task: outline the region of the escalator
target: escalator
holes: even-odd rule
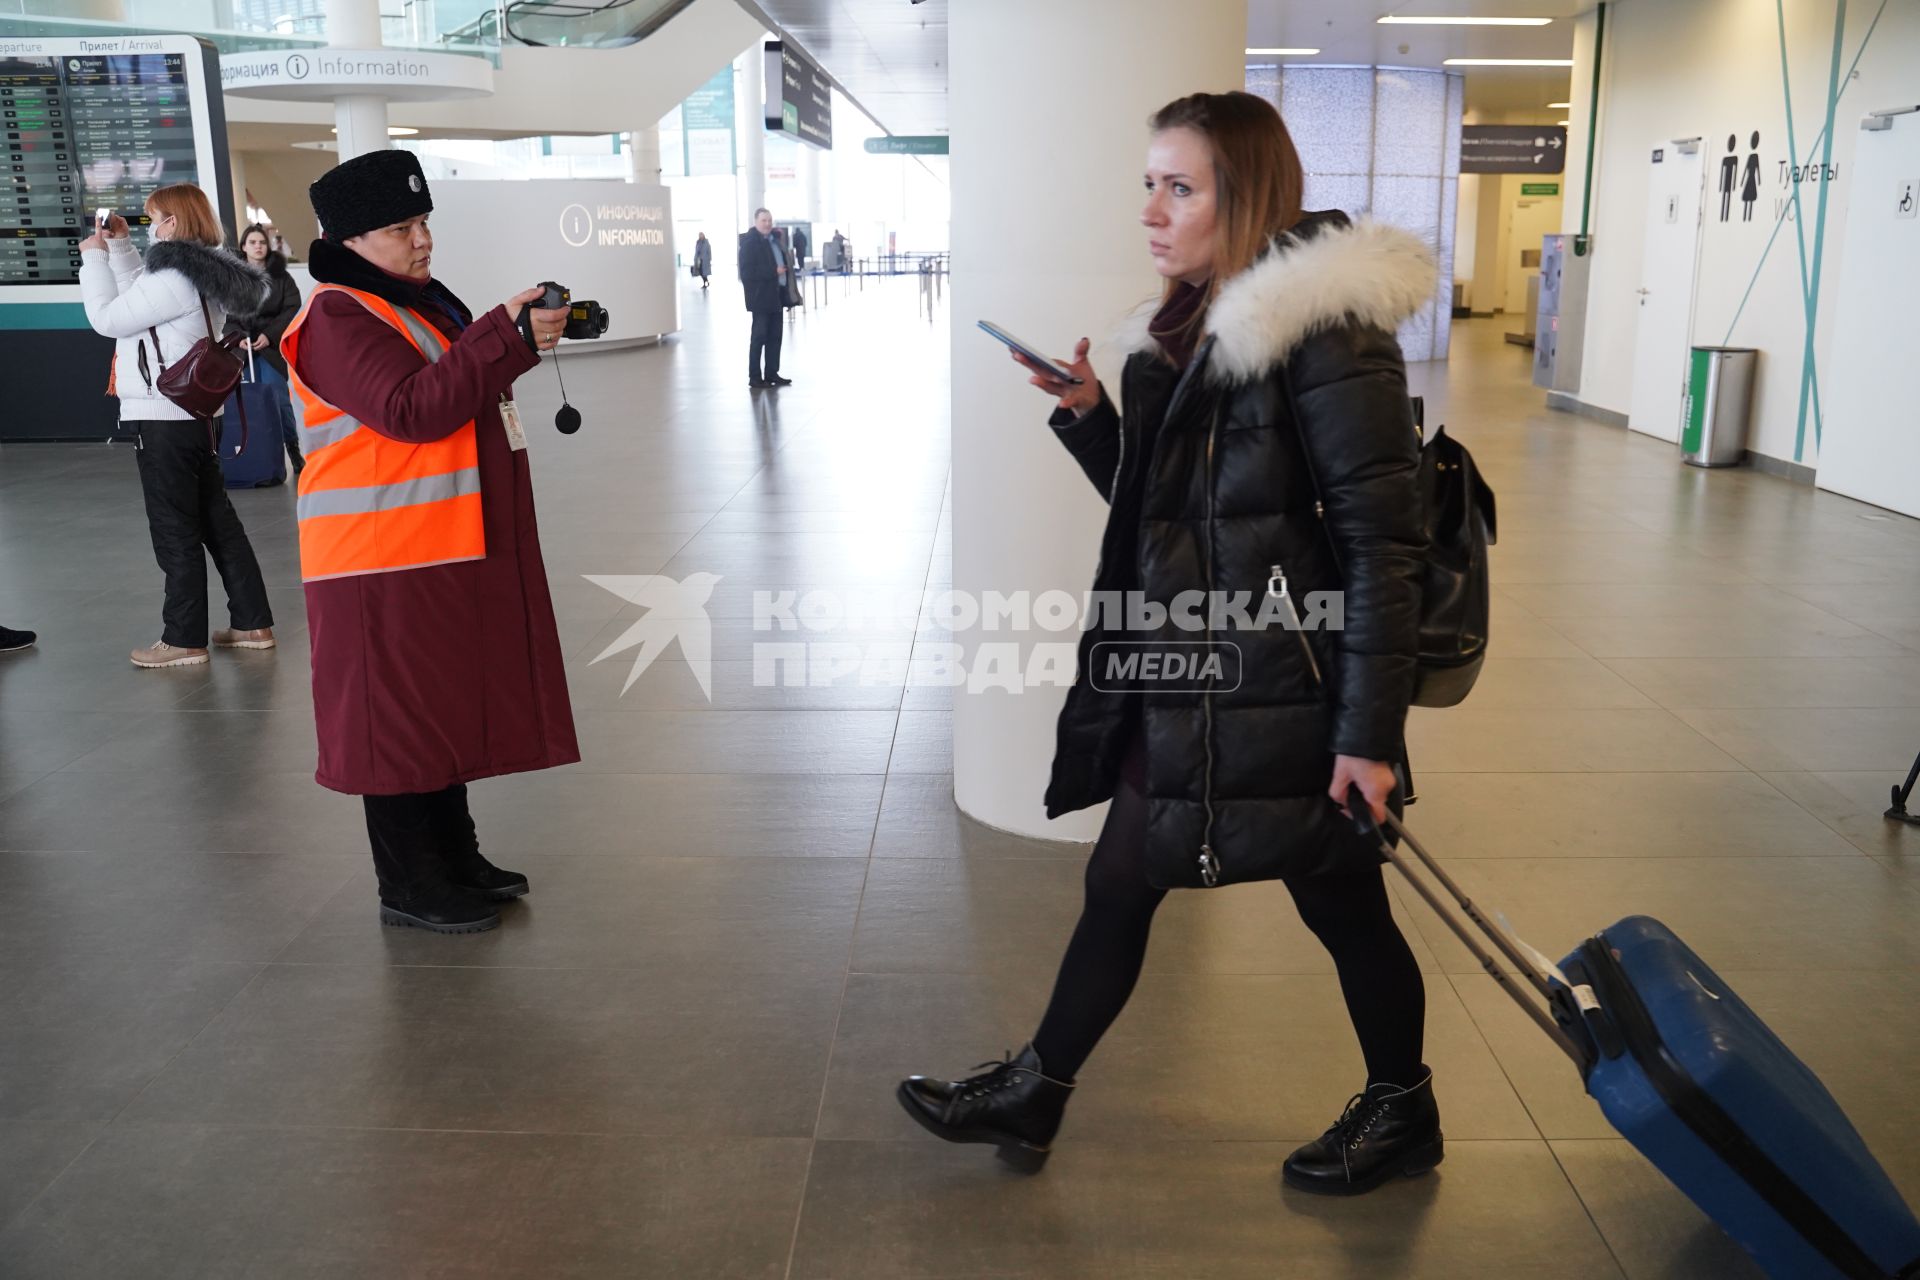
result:
[[[509,0],[486,9],[468,24],[446,34],[449,40],[481,44],[599,48],[621,47],[646,39],[696,0]]]

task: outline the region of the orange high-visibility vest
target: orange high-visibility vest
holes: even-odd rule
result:
[[[297,518],[303,581],[388,572],[485,558],[476,423],[471,420],[441,440],[412,445],[387,436],[327,401],[303,381],[296,368],[300,330],[320,293],[334,290],[349,295],[404,336],[428,364],[436,362],[449,345],[437,329],[412,309],[396,306],[367,291],[320,283],[281,337],[291,385],[301,412],[301,443],[306,462],[298,481]]]

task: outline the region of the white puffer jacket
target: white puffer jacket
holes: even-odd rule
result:
[[[222,332],[228,311],[250,312],[258,308],[269,287],[264,273],[222,250],[187,241],[163,241],[150,246],[144,263],[125,236],[109,240],[109,250],[83,252],[79,278],[86,315],[94,331],[117,340],[116,386],[122,421],[191,420],[191,415],[165,398],[141,375],[140,354],[146,348],[148,374],[157,381],[163,364],[170,365],[209,333],[199,300],[206,298],[216,336]],[[157,359],[149,329],[157,333],[160,348]]]

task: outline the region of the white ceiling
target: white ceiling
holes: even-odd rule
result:
[[[1450,57],[1568,58],[1572,51],[1571,16],[1593,7],[1594,0],[1428,0],[1415,4],[1370,0],[1249,0],[1248,47],[1317,47],[1323,52],[1306,63],[1435,66]],[[929,0],[917,5],[905,0],[739,0],[792,37],[884,128],[899,135],[948,132],[946,47],[949,0]],[[1565,69],[1468,69],[1467,108],[1485,114],[1510,114],[1568,99]],[[1536,28],[1381,26],[1376,18],[1395,13],[1428,16],[1530,16],[1556,19],[1549,26]]]

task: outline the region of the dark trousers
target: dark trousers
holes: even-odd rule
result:
[[[478,856],[477,831],[469,810],[467,786],[460,783],[437,792],[363,796],[371,852],[383,901],[403,902],[423,891],[443,884],[451,873]]]
[[[752,334],[749,358],[749,372],[751,380],[761,381],[770,380],[779,374],[783,337],[782,308],[776,308],[752,311]]]
[[[230,626],[241,631],[271,627],[273,623],[261,571],[244,529],[228,497],[214,446],[222,424],[216,418],[211,425],[202,421],[145,421],[126,424],[137,431],[137,461],[155,556],[165,580],[162,640],[175,647],[202,648],[209,640],[206,557],[210,553],[227,593]]]

